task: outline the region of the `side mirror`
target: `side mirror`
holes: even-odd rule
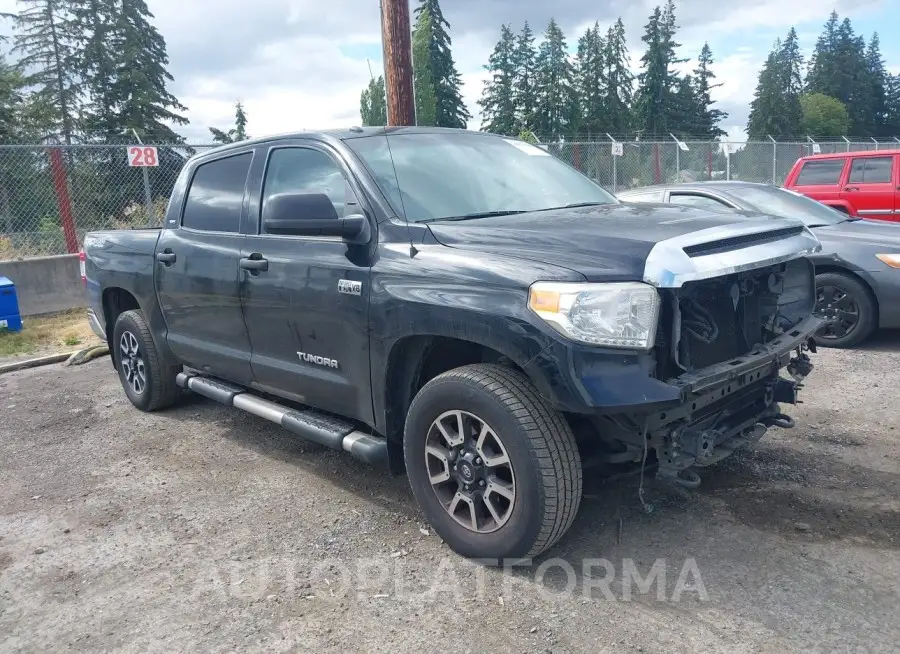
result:
[[[325,194],[319,193],[284,193],[271,196],[264,207],[262,224],[264,233],[281,235],[338,236],[355,242],[368,228],[368,221],[364,215],[353,215],[342,218],[338,216],[331,199]]]

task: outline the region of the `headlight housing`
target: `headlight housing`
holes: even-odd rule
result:
[[[892,253],[888,254],[876,254],[876,257],[891,268],[900,268],[900,253]]]
[[[659,313],[660,299],[657,290],[651,286],[640,282],[584,283],[536,282],[529,290],[528,306],[532,311],[569,339],[587,344],[619,348],[649,350],[654,345]]]

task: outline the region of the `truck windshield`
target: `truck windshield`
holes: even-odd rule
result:
[[[800,219],[808,227],[831,225],[849,220],[847,215],[817,201],[792,191],[776,187],[760,186],[730,188],[730,192],[757,210],[770,215],[788,217]]]
[[[383,135],[347,140],[347,144],[367,165],[397,214],[412,222],[461,219],[553,209],[575,205],[614,204],[618,201],[599,185],[538,147],[513,139],[461,132],[457,133],[426,133]]]

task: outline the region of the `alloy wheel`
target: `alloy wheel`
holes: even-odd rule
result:
[[[126,330],[122,334],[120,340],[120,363],[126,382],[135,393],[139,395],[143,393],[146,388],[146,368],[137,338],[132,332]]]
[[[499,529],[510,519],[516,500],[515,476],[507,449],[498,435],[485,421],[471,413],[457,410],[443,413],[430,426],[426,439],[425,462],[432,488],[443,507],[454,520],[468,530],[479,533],[490,533]]]

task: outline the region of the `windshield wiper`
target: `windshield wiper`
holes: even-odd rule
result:
[[[462,221],[482,218],[513,215],[525,213],[528,211],[524,210],[498,210],[496,211],[489,211],[466,214],[458,216],[453,216],[440,218],[428,219],[420,222],[428,223],[432,222],[455,221]]]
[[[598,206],[604,206],[612,203],[606,202],[593,201],[589,202],[584,202],[572,203],[560,206],[536,210],[536,212],[551,211],[583,207]]]

